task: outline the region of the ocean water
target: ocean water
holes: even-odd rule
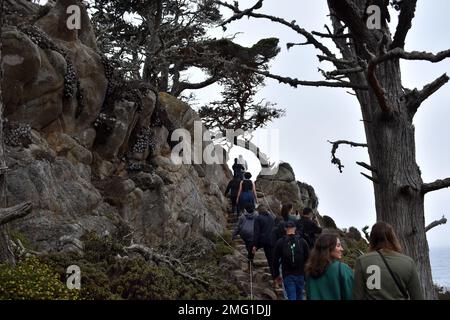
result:
[[[433,281],[440,286],[445,287],[450,292],[450,247],[431,247],[430,250],[430,259],[433,277]]]

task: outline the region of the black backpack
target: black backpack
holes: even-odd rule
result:
[[[300,269],[304,263],[303,258],[302,246],[300,237],[296,235],[297,236],[285,236],[283,240],[282,257],[282,264],[284,268],[291,270]]]
[[[316,235],[305,232],[304,228],[304,224],[299,221],[296,225],[296,232],[299,236],[305,240],[308,245],[309,249],[312,250],[315,244],[315,236]]]

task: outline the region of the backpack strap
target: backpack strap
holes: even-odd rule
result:
[[[396,276],[391,269],[386,260],[384,256],[380,251],[381,250],[377,250],[378,253],[382,259],[388,270],[396,285],[402,294],[405,299],[408,300],[409,298],[408,294],[407,294],[406,290],[400,283]]]

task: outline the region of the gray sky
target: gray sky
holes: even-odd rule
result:
[[[348,139],[357,142],[366,142],[360,111],[356,98],[346,93],[346,89],[300,87],[296,89],[269,79],[258,97],[274,102],[286,110],[286,116],[270,124],[267,129],[279,129],[280,141],[280,159],[291,164],[298,180],[309,183],[314,187],[319,198],[319,212],[332,216],[340,227],[356,226],[359,230],[366,224],[372,225],[376,218],[372,183],[359,174],[363,169],[356,165],[356,161],[369,162],[367,150],[341,145],[337,154],[345,166],[342,175],[331,162],[331,146],[326,140]],[[450,127],[444,124],[450,117],[450,83],[423,104],[415,119],[417,158],[425,183],[440,178],[450,177]],[[227,26],[226,35],[242,32],[234,39],[237,43],[248,46],[253,44],[263,37],[279,37],[282,51],[272,64],[271,72],[307,80],[323,80],[317,70],[319,64],[316,55],[320,53],[311,46],[294,47],[288,52],[285,46],[287,42],[301,42],[305,40],[285,27],[264,20],[244,19]],[[450,2],[445,0],[418,1],[416,16],[407,40],[406,50],[430,51],[435,52],[450,48],[449,36],[450,24],[447,16],[450,9]],[[326,1],[291,0],[287,1],[265,0],[261,12],[282,17],[288,21],[296,20],[298,24],[308,30],[324,31],[323,24],[329,24]],[[450,60],[438,64],[415,62],[402,62],[404,86],[419,88],[446,72],[450,73]],[[450,189],[445,189],[427,195],[425,205],[426,223],[439,219],[445,214],[449,219]],[[450,224],[433,229],[427,234],[430,246],[450,246]],[[213,86],[196,93],[200,101],[210,101],[218,98],[219,87]],[[247,8],[256,1],[239,1],[241,9]],[[397,12],[392,10],[393,21],[391,28],[395,32]],[[251,160],[253,172],[258,171],[255,162]],[[220,29],[213,33],[218,36],[224,35]],[[330,68],[329,64],[321,64],[320,68]]]

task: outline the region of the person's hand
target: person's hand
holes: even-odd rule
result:
[[[252,249],[252,253],[255,254],[257,250],[258,249],[254,246]]]
[[[282,277],[280,276],[279,276],[275,278],[275,282],[277,285],[281,285],[282,281]]]

